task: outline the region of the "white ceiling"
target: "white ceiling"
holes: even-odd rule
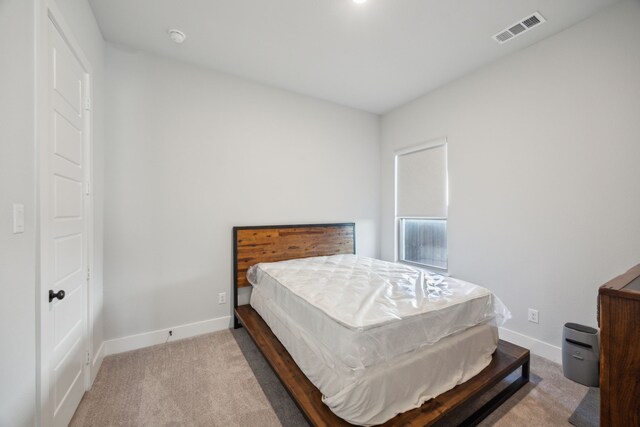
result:
[[[106,40],[239,76],[285,89],[376,113],[384,113],[498,58],[523,48],[575,24],[618,0],[371,0],[361,5],[348,0],[89,0]],[[543,14],[547,22],[503,45],[499,45],[490,37],[536,10]],[[170,28],[178,28],[187,34],[187,40],[182,46],[171,42],[166,32]]]

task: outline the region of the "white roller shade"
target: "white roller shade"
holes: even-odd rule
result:
[[[424,217],[447,218],[447,159],[446,144],[400,155],[397,158],[397,217]]]

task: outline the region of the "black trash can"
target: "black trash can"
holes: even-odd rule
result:
[[[565,323],[563,333],[563,370],[564,376],[574,381],[590,387],[599,387],[599,331],[594,328],[574,323]]]

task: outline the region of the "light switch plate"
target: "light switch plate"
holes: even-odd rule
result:
[[[13,204],[13,234],[23,233],[25,228],[24,223],[25,225],[24,218],[24,204]]]

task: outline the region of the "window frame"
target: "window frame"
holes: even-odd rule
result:
[[[394,261],[427,270],[433,270],[441,274],[447,274],[449,267],[449,226],[448,217],[449,195],[448,152],[448,142],[446,136],[420,144],[394,151],[394,220],[395,224],[394,229]],[[412,153],[440,147],[444,145],[446,149],[445,172],[445,193],[447,208],[447,217],[430,217],[398,216],[398,157]],[[447,268],[443,269],[440,267],[408,261],[401,259],[401,253],[404,249],[403,231],[402,222],[403,219],[423,219],[446,220],[446,224],[447,230],[446,235],[447,243],[446,260]]]

